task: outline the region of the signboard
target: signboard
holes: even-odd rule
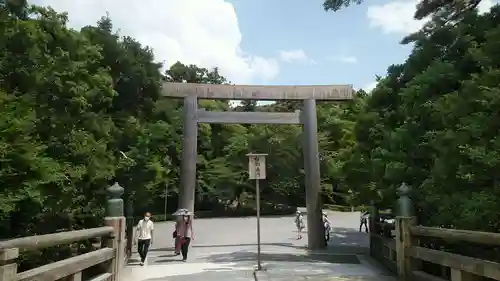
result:
[[[249,155],[249,166],[248,171],[250,180],[251,179],[264,179],[267,177],[266,176],[265,155]]]

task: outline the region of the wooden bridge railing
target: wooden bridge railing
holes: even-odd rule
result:
[[[421,226],[417,225],[416,217],[411,216],[410,200],[408,195],[409,189],[404,185],[400,188],[399,215],[395,219],[395,226],[380,221],[377,210],[373,207],[370,225],[370,254],[390,270],[398,274],[401,281],[467,281],[500,280],[500,262],[457,254],[429,248],[421,240],[429,238],[436,238],[448,242],[468,243],[496,247],[500,246],[500,233],[493,233]],[[423,261],[441,266],[441,272],[439,276],[424,271]],[[395,229],[395,238],[391,233],[389,229]]]
[[[95,228],[18,238],[0,242],[0,281],[53,281],[62,279],[68,281],[81,281],[83,270],[97,266],[100,272],[89,281],[119,281],[121,272],[126,258],[125,251],[125,219],[123,215],[123,202],[120,197],[124,190],[116,183],[108,189],[110,194],[105,221],[107,226]],[[89,239],[98,239],[98,245],[92,244],[96,250],[18,273],[17,259],[22,252],[69,244]]]

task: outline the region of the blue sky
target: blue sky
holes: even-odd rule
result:
[[[303,85],[326,84],[353,84],[355,88],[371,89],[375,83],[375,75],[384,75],[388,65],[404,62],[411,49],[411,45],[399,45],[400,40],[406,35],[419,29],[425,21],[414,21],[413,16],[418,0],[367,0],[362,4],[349,7],[337,12],[325,12],[322,7],[323,0],[151,0],[145,1],[125,0],[34,0],[30,3],[53,7],[57,12],[67,12],[69,16],[69,26],[78,29],[86,25],[93,25],[104,15],[109,14],[115,29],[121,36],[130,36],[153,49],[157,61],[163,62],[166,69],[176,61],[208,68],[219,67],[221,73],[235,84]],[[480,9],[483,13],[500,0],[482,0]]]
[[[382,30],[370,27],[370,22],[367,16],[368,5],[356,5],[337,12],[325,12],[322,7],[322,0],[290,0],[284,1],[254,0],[250,1],[235,0],[231,1],[237,13],[241,32],[243,36],[242,48],[246,51],[268,57],[275,56],[279,50],[302,50],[314,63],[303,61],[289,63],[283,62],[279,74],[267,84],[353,84],[358,87],[363,87],[375,81],[375,74],[384,74],[390,64],[404,62],[410,51],[409,46],[400,45],[401,34],[385,34]],[[351,62],[342,62],[342,57],[351,57]],[[381,4],[390,1],[377,1]],[[356,62],[352,62],[352,58],[356,58]]]

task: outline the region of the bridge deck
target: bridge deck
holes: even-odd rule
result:
[[[181,262],[179,257],[173,256],[171,233],[173,229],[173,223],[157,223],[155,233],[155,242],[150,252],[145,266],[139,266],[136,253],[125,270],[123,281],[209,281],[213,280],[222,281],[255,280],[253,273],[256,265],[256,235],[255,218],[226,218],[222,219],[199,219],[194,222],[195,240],[192,244],[187,262]],[[359,220],[359,213],[330,213],[329,217],[333,225],[332,240],[327,250],[311,253],[305,249],[307,237],[297,241],[294,231],[293,217],[265,218],[261,219],[262,235],[262,253],[263,265],[267,270],[257,274],[257,280],[265,281],[278,280],[381,280],[395,280],[368,258],[368,235],[357,231]]]

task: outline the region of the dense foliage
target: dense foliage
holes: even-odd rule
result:
[[[146,210],[162,214],[167,190],[169,212],[176,208],[180,174],[182,129],[182,101],[161,98],[161,84],[165,81],[224,84],[230,82],[215,69],[207,69],[178,62],[164,72],[162,65],[155,62],[152,51],[135,40],[115,33],[110,19],[104,16],[96,25],[73,30],[66,26],[67,15],[57,13],[49,8],[22,6],[25,1],[0,2],[0,140],[0,231],[2,238],[98,225],[104,213],[106,187],[116,181],[125,187],[126,208],[138,215]],[[365,204],[374,199],[382,207],[392,206],[396,197],[396,188],[404,181],[413,187],[413,197],[421,223],[452,227],[498,231],[500,188],[497,174],[500,170],[499,139],[500,73],[498,51],[500,44],[500,7],[487,14],[478,16],[474,10],[466,12],[456,25],[443,25],[427,36],[415,37],[414,50],[404,64],[390,66],[371,95],[359,92],[354,100],[345,104],[322,103],[318,104],[318,121],[324,203]],[[263,200],[274,204],[303,205],[305,194],[301,144],[300,126],[201,124],[199,128],[197,210],[210,210],[232,206],[253,205],[254,190],[246,175],[246,154],[250,151],[268,153],[268,178],[263,185]],[[300,108],[300,103],[287,101],[260,107],[255,101],[245,101],[241,106],[233,107],[226,101],[203,100],[200,105],[210,110],[263,111],[293,111]]]
[[[356,125],[356,143],[350,162],[344,167],[345,174],[351,188],[355,189],[363,199],[378,198],[381,205],[393,204],[396,194],[395,189],[404,181],[413,187],[413,195],[420,223],[465,229],[479,229],[496,232],[500,231],[498,203],[500,199],[500,187],[498,177],[500,166],[499,146],[500,70],[499,66],[500,28],[500,7],[496,6],[488,14],[480,15],[471,10],[458,25],[442,27],[431,36],[418,39],[409,58],[402,64],[389,67],[387,76],[382,78],[366,103]]]
[[[66,26],[67,15],[57,13],[49,8],[23,6],[23,1],[13,2],[21,5],[1,5],[4,20],[1,27],[0,80],[0,232],[3,237],[21,236],[51,232],[58,230],[98,225],[104,213],[107,186],[116,181],[124,187],[127,210],[139,214],[146,210],[163,215],[166,189],[169,213],[176,208],[180,174],[182,129],[182,101],[160,98],[161,83],[167,81],[222,84],[229,82],[215,69],[210,70],[193,65],[175,64],[162,74],[162,65],[155,62],[152,51],[131,38],[114,33],[111,20],[104,16],[96,25],[73,30]],[[263,200],[275,204],[304,205],[303,167],[299,126],[276,126],[200,124],[199,142],[197,210],[209,210],[226,207],[228,202],[237,208],[245,204],[251,206],[254,190],[246,175],[247,152],[268,152],[268,178],[263,187]],[[340,168],[345,148],[353,145],[354,111],[359,110],[359,99],[345,105],[326,104],[319,106],[320,134],[326,203],[343,203],[343,197],[334,196],[334,188],[340,187]],[[292,111],[300,107],[298,103],[280,103],[268,106],[257,106],[256,101],[247,101],[241,106],[232,109],[227,101],[202,100],[201,106],[211,110],[266,111]]]

